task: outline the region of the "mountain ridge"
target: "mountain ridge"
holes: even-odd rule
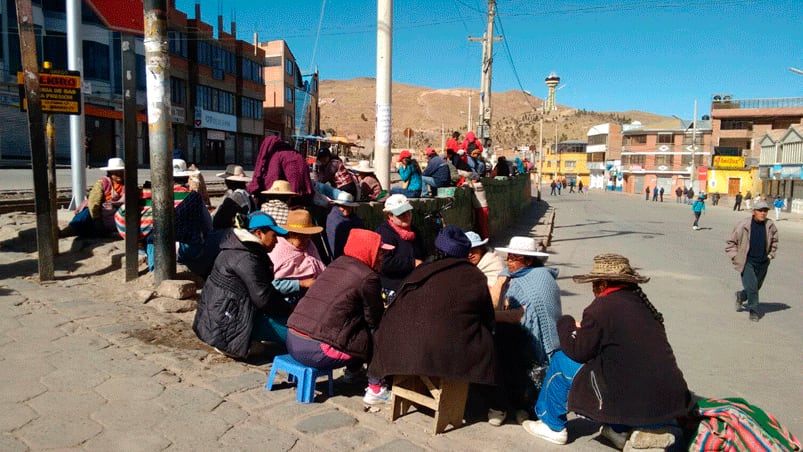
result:
[[[469,96],[472,100],[471,107],[472,122],[476,123],[480,90],[462,87],[438,89],[393,82],[391,90],[392,114],[392,126],[391,141],[394,148],[408,147],[421,150],[430,145],[439,148],[444,140],[454,131],[459,131],[463,138],[467,130]],[[321,129],[335,135],[345,136],[366,146],[366,150],[372,149],[375,130],[375,79],[366,77],[344,80],[321,80],[319,87],[319,104]],[[541,108],[545,100],[520,91],[492,92],[491,101],[492,109],[491,134],[493,147],[500,146],[506,150],[522,146],[538,146],[540,131]],[[597,112],[559,104],[556,111],[544,116],[542,141],[545,146],[555,141],[556,132],[558,140],[586,140],[588,129],[594,125],[611,122],[622,124],[638,121],[650,128],[678,128],[678,119],[636,110],[621,112]],[[404,137],[404,129],[413,129],[413,137]]]

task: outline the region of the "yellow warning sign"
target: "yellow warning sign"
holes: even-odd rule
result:
[[[43,70],[39,75],[40,92],[39,97],[43,113],[68,114],[81,115],[81,77],[79,71],[69,71],[57,70],[47,71]],[[20,107],[23,112],[27,109],[27,101],[24,83],[23,73],[18,71],[18,84],[20,96]]]

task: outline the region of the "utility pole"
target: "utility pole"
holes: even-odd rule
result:
[[[390,187],[391,133],[391,102],[392,70],[392,8],[393,4],[392,0],[377,0],[377,41],[376,64],[376,101],[375,150],[375,166],[377,178],[383,187]]]
[[[35,200],[35,210],[37,222],[36,232],[38,256],[39,281],[50,281],[54,279],[54,261],[55,249],[58,245],[53,236],[53,224],[52,209],[56,208],[51,203],[48,175],[48,159],[45,140],[40,92],[39,70],[37,66],[36,39],[34,28],[31,0],[16,0],[17,18],[19,34],[23,83],[26,96]]]
[[[176,272],[175,225],[171,150],[169,146],[170,140],[170,109],[169,61],[167,29],[167,0],[144,0],[144,39],[147,85],[147,103],[151,166],[154,229],[154,279],[157,284],[164,280],[173,279]]]
[[[483,139],[483,146],[488,147],[491,143],[490,137],[491,113],[491,89],[493,54],[493,41],[501,41],[502,37],[494,37],[495,0],[489,0],[487,29],[483,37],[479,38],[468,37],[469,41],[483,41],[482,75],[480,93],[480,102],[477,131],[476,136]]]
[[[690,149],[690,161],[690,187],[693,188],[694,184],[694,180],[697,178],[696,171],[695,155],[696,141],[696,128],[697,106],[697,101],[695,98],[694,105],[694,109],[692,121],[692,143]],[[701,193],[701,189],[698,181],[698,187],[697,194]]]

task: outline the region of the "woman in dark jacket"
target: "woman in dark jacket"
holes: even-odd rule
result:
[[[267,254],[276,244],[278,235],[286,235],[287,231],[279,227],[270,216],[262,212],[255,212],[249,216],[248,230],[230,229],[221,240],[219,253],[201,294],[193,324],[193,330],[201,340],[227,356],[240,359],[247,356],[251,340],[276,340],[272,325],[274,316],[289,316],[289,306],[284,303],[273,285],[273,266]]]
[[[353,229],[344,248],[344,255],[331,263],[299,302],[288,320],[288,350],[295,359],[303,364],[320,369],[330,369],[344,366],[352,358],[364,361],[370,359],[372,348],[372,335],[377,328],[383,312],[380,281],[376,270],[381,266],[383,253],[394,248],[381,242],[381,237],[374,232],[362,229]]]
[[[375,231],[382,237],[382,241],[395,247],[394,251],[386,253],[380,273],[381,281],[386,303],[391,301],[402,280],[410,274],[426,257],[426,249],[420,234],[412,226],[412,212],[413,208],[406,196],[399,194],[388,196],[383,210],[387,216],[387,220],[379,225]]]
[[[494,314],[490,294],[483,273],[466,259],[472,244],[459,228],[449,224],[434,241],[438,254],[435,261],[418,266],[401,285],[397,296],[387,308],[375,338],[374,355],[368,370],[369,376],[418,375],[445,378],[451,380],[484,384],[494,384],[495,355],[493,337]]]
[[[591,282],[595,299],[584,311],[581,323],[564,314],[557,326],[561,349],[553,355],[535,409],[539,421],[526,421],[521,425],[530,433],[553,443],[565,444],[567,440],[566,421],[567,410],[605,424],[601,434],[622,447],[632,429],[665,425],[688,413],[690,397],[686,383],[676,361],[664,329],[663,318],[638,285],[650,280],[631,269],[627,258],[617,254],[602,254],[594,257],[594,265],[591,273],[573,276],[574,282]]]

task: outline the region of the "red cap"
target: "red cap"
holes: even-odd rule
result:
[[[426,151],[426,155],[429,156],[437,154],[436,150],[435,149],[430,147]]]
[[[399,156],[398,161],[400,162],[404,160],[406,158],[411,158],[412,156],[411,152],[408,150],[402,150]]]

